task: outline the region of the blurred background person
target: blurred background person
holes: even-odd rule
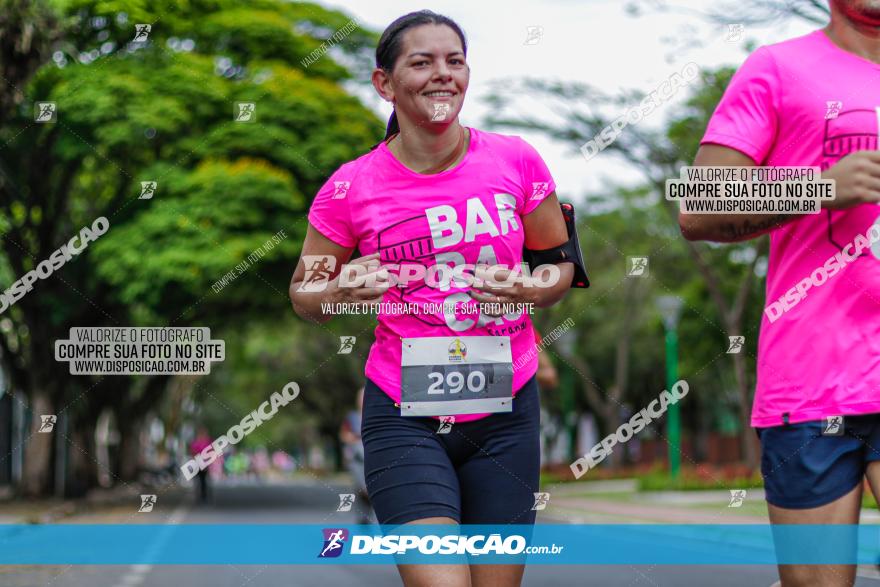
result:
[[[190,455],[194,457],[200,453],[213,442],[205,426],[200,426],[195,437],[190,445]],[[204,468],[199,470],[196,477],[197,483],[197,498],[200,503],[205,503],[208,499],[208,469]]]
[[[346,467],[352,477],[357,498],[355,503],[359,513],[358,524],[371,524],[371,507],[366,485],[364,469],[364,449],[361,438],[361,424],[364,390],[362,386],[357,393],[357,409],[348,412],[340,427],[340,439],[343,444],[343,456]]]
[[[538,368],[536,376],[540,390],[551,390],[558,387],[559,381],[558,373],[553,363],[543,349],[538,354]],[[541,347],[542,338],[537,328],[533,327],[534,331],[536,349]]]

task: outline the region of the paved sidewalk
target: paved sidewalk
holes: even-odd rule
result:
[[[605,524],[769,524],[763,489],[748,489],[741,505],[737,507],[729,507],[731,503],[730,490],[638,492],[636,480],[613,480],[615,481],[579,482],[549,485],[543,489],[550,493],[550,501],[545,510],[539,512],[539,520],[546,523]],[[861,517],[862,524],[880,524],[880,511],[862,508]],[[859,565],[858,577],[880,579],[880,572],[876,566]]]
[[[176,506],[190,498],[191,488],[172,487],[167,489],[145,488],[130,484],[129,485],[105,489],[93,490],[84,498],[61,500],[56,498],[34,499],[16,498],[0,501],[0,524],[107,523],[158,523],[145,513],[137,512],[141,504],[140,494],[151,494],[158,495],[153,511],[158,513],[172,510]]]
[[[747,489],[741,504],[731,507],[731,495],[729,490],[684,491],[654,491],[638,492],[636,480],[625,480],[578,482],[549,485],[543,489],[550,493],[550,502],[540,515],[542,519],[571,523],[589,523],[728,524],[765,524],[769,522],[763,489]],[[862,508],[861,522],[865,524],[880,524],[880,513],[875,509]]]
[[[730,492],[725,490],[641,492],[636,491],[636,482],[629,480],[581,483],[567,483],[546,487],[551,496],[549,505],[542,513],[542,518],[553,518],[560,522],[579,523],[610,523],[707,524],[768,524],[763,489],[749,489],[740,507],[728,507],[731,501]]]

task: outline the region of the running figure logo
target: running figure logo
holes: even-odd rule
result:
[[[842,102],[838,101],[826,101],[826,107],[825,120],[836,119],[839,115],[841,111],[843,106]]]
[[[731,489],[730,492],[730,501],[727,507],[730,508],[737,508],[741,507],[747,494],[746,490],[738,489]]]
[[[35,106],[35,122],[40,123],[54,122],[56,119],[56,112],[57,110],[55,102],[37,102]]]
[[[539,25],[533,26],[527,26],[527,37],[523,45],[535,45],[539,43],[542,38],[543,34],[543,27]]]
[[[337,508],[336,512],[346,512],[351,511],[353,505],[355,500],[355,494],[339,494],[340,502]]]
[[[455,416],[442,416],[440,419],[440,424],[437,430],[437,434],[447,434],[452,431],[452,427],[455,421]]]
[[[740,23],[735,23],[731,24],[728,24],[728,31],[726,36],[725,41],[729,43],[736,43],[742,40],[743,36],[744,29],[744,25]]]
[[[334,191],[332,199],[344,199],[347,195],[347,193],[350,188],[350,182],[346,181],[334,181]]]
[[[340,336],[340,347],[337,354],[350,354],[354,347],[356,340],[356,336]]]
[[[255,122],[256,118],[255,107],[255,103],[249,102],[235,102],[236,109],[234,122],[244,122],[246,123]]]
[[[841,436],[844,432],[844,423],[843,416],[829,416],[825,418],[825,424],[821,435],[830,436]]]
[[[348,530],[340,528],[338,529],[323,529],[322,531],[324,536],[323,547],[317,558],[332,558],[339,557],[343,551],[344,542],[348,539]]]
[[[40,415],[41,421],[40,426],[38,430],[39,433],[51,433],[57,420],[57,415]]]
[[[142,502],[138,510],[139,513],[148,513],[152,511],[157,499],[155,495],[142,494],[140,497]]]
[[[140,183],[142,188],[138,199],[151,199],[155,193],[157,186],[157,181],[144,181]]]
[[[315,292],[324,291],[336,266],[336,258],[329,255],[303,255],[303,261],[305,268],[305,276],[297,291],[310,292]]]
[[[739,43],[742,39],[742,35],[746,28],[742,23],[727,24],[727,36],[723,39],[729,43]]]
[[[549,182],[532,182],[532,195],[530,196],[530,200],[535,200],[543,198],[546,194],[549,187]]]
[[[743,336],[729,336],[729,346],[727,350],[727,354],[739,354],[743,348],[745,337]]]
[[[450,105],[447,103],[433,103],[434,111],[432,117],[432,121],[444,121],[449,113]]]
[[[534,503],[531,509],[534,511],[543,510],[545,509],[550,500],[550,493],[546,492],[539,493],[534,493]]]
[[[630,263],[629,269],[627,275],[630,276],[641,276],[646,275],[648,268],[648,257],[629,257],[628,259]]]
[[[148,36],[151,30],[151,24],[135,24],[135,35],[132,42],[145,42],[148,40]]]

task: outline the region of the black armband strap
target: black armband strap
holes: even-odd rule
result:
[[[574,264],[574,272],[571,287],[576,288],[589,288],[589,281],[581,252],[576,228],[574,208],[571,203],[560,203],[568,234],[568,241],[562,245],[548,249],[538,250],[523,249],[523,260],[528,263],[531,270],[542,264],[556,264],[569,262]]]

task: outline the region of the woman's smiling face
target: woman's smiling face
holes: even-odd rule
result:
[[[401,52],[392,70],[390,82],[386,89],[392,98],[399,118],[405,118],[418,125],[437,124],[447,124],[457,117],[461,109],[469,80],[469,71],[458,35],[449,26],[432,24],[414,27],[403,33]]]

